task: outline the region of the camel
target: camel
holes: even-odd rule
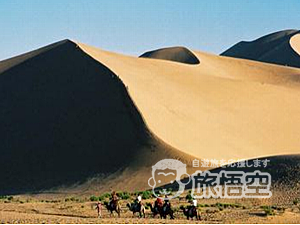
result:
[[[189,217],[190,218],[193,220],[194,217],[198,220],[202,219],[200,218],[200,214],[197,209],[196,207],[191,206],[187,206],[186,208],[183,206],[181,206],[180,209],[183,210],[184,215],[186,216],[189,221]]]
[[[170,219],[174,219],[174,212],[169,205],[164,204],[164,205],[153,204],[155,205],[153,207],[151,203],[147,204],[150,208],[154,218],[158,213],[161,216],[159,217],[166,219],[169,214],[170,218]]]
[[[105,202],[104,204],[109,212],[111,213],[111,217],[113,215],[113,211],[115,211],[118,215],[119,218],[120,216],[121,208],[119,204],[117,203],[119,202],[114,202],[110,201],[109,203]]]
[[[126,206],[130,209],[129,210],[133,212],[133,215],[138,212],[140,217],[142,217],[142,214],[145,219],[145,207],[142,205],[140,205],[136,202],[131,204],[129,203],[128,202]]]

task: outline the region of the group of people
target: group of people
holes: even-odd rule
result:
[[[156,200],[154,203],[154,207],[162,207],[171,208],[171,204],[169,200],[167,194],[164,199],[159,197],[158,196]],[[119,199],[116,192],[112,190],[111,194],[110,203],[109,203],[111,208],[118,205],[119,203]],[[96,208],[98,213],[98,217],[101,218],[102,216],[102,204],[99,200],[96,205]],[[135,204],[137,204],[140,208],[142,205],[142,197],[139,193],[135,200]],[[194,197],[191,202],[191,207],[196,210],[197,206],[197,201]]]

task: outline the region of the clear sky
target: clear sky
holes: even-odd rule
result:
[[[220,53],[237,42],[243,40],[250,40],[271,32],[286,29],[300,29],[300,0],[221,0],[217,1],[213,0],[78,0],[51,0],[47,1],[35,0],[18,1],[10,0],[0,0],[0,60],[67,38],[75,40],[108,50],[137,56],[147,50],[169,46],[181,45],[192,49],[215,53]]]

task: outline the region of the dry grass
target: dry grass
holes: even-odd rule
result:
[[[75,198],[73,195],[67,198],[58,198],[54,195],[52,196],[48,195],[47,199],[40,196],[16,196],[11,200],[0,200],[0,222],[3,223],[152,223],[230,223],[300,223],[300,207],[288,198],[279,205],[274,205],[273,200],[276,202],[278,196],[272,199],[268,202],[256,199],[240,199],[236,200],[230,199],[210,199],[200,200],[198,209],[201,213],[201,220],[188,220],[184,217],[182,211],[178,209],[182,205],[190,204],[183,199],[176,199],[172,200],[172,206],[175,211],[175,220],[154,218],[152,216],[150,210],[146,210],[146,218],[139,218],[137,214],[134,217],[131,212],[126,208],[126,203],[133,200],[121,200],[122,209],[121,218],[118,218],[116,214],[112,216],[108,213],[106,209],[103,209],[102,218],[97,218],[97,212],[95,208],[95,202],[91,202],[88,197]],[[272,215],[265,212],[268,205],[272,210]],[[154,198],[150,200],[145,200],[145,202],[153,202]],[[275,195],[279,195],[277,191]]]

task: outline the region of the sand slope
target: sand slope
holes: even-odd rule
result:
[[[0,175],[3,181],[0,187],[0,194],[23,193],[27,191],[40,191],[55,187],[85,183],[87,179],[99,176],[107,176],[116,172],[121,173],[125,170],[145,167],[149,168],[159,160],[163,158],[178,158],[186,162],[192,158],[168,146],[150,133],[121,80],[110,70],[87,55],[71,41],[66,40],[30,53],[30,57],[24,57],[22,61],[16,62],[16,58],[0,63],[0,65],[14,65],[0,74],[0,133],[1,137]],[[141,183],[136,188],[130,184],[121,186],[125,189],[131,187],[133,191],[138,187],[145,187],[150,176],[150,171],[142,181],[139,177],[146,173],[137,173],[135,179]],[[103,182],[97,182],[98,188],[103,187]]]
[[[300,30],[285,30],[270,34],[249,42],[243,41],[238,43],[221,54],[221,55],[239,58],[250,59],[265,62],[283,65],[296,67],[300,67],[300,54],[299,56],[300,48]]]
[[[136,104],[150,130],[168,144],[182,151],[200,158],[219,159],[253,158],[263,156],[299,153],[300,136],[298,130],[300,120],[298,115],[300,111],[299,79],[300,69],[290,68],[251,61],[217,56],[199,52],[194,52],[201,60],[200,65],[189,65],[151,59],[136,58],[103,51],[83,44],[78,44],[84,51],[114,71],[126,85],[133,100]]]
[[[65,40],[16,58],[0,62],[0,106],[0,129],[1,141],[0,175],[6,182],[0,188],[0,193],[22,193],[28,191],[39,191],[64,186],[69,191],[69,185],[73,185],[73,191],[85,192],[107,190],[112,186],[124,190],[147,189],[152,165],[162,158],[177,158],[190,165],[193,158],[218,159],[230,159],[253,158],[286,154],[299,154],[300,136],[298,130],[300,123],[300,88],[299,83],[300,69],[214,55],[193,51],[193,55],[201,60],[200,64],[193,65],[171,61],[148,58],[137,58],[104,51],[84,44]]]
[[[0,62],[0,73],[4,72],[4,71],[9,69],[13,67],[26,61],[27,60],[50,50],[66,42],[68,40],[64,40],[57,42],[38,49],[33,51],[28,52],[18,56],[1,61]]]

